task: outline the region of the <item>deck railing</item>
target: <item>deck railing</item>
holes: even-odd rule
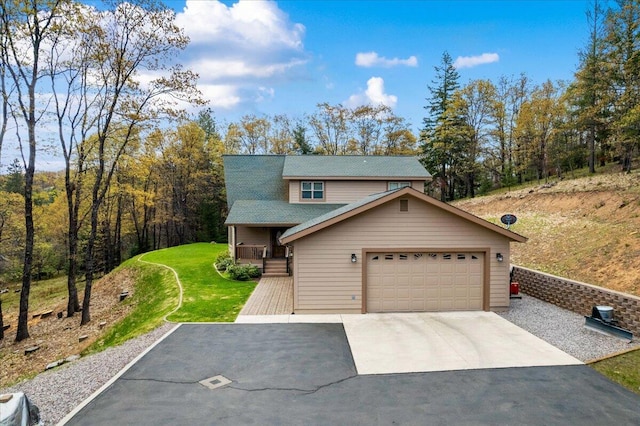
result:
[[[266,246],[262,245],[253,245],[243,244],[236,246],[236,259],[249,260],[261,260],[265,256],[266,250]]]

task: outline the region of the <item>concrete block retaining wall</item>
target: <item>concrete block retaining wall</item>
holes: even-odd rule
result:
[[[584,283],[563,278],[518,266],[513,266],[513,280],[519,283],[522,292],[542,300],[583,315],[590,315],[593,306],[598,305],[612,306],[614,310],[614,318],[619,321],[619,326],[629,330],[634,334],[634,338],[640,337],[640,297],[635,296]]]

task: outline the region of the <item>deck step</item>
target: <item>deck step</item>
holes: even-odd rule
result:
[[[289,275],[287,272],[287,259],[266,259],[263,272],[263,276],[276,277],[285,277]]]

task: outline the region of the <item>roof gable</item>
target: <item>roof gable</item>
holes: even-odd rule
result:
[[[408,179],[428,179],[432,176],[425,169],[416,157],[408,156],[355,156],[351,155],[339,156],[306,155],[302,156],[287,156],[285,160],[282,175],[283,179],[304,178],[362,178],[381,179],[385,178]]]
[[[287,200],[287,183],[281,178],[285,159],[285,155],[223,155],[227,204],[230,209],[236,200]]]
[[[463,219],[476,224],[498,234],[517,242],[526,242],[527,238],[480,218],[465,211],[438,200],[409,187],[399,189],[372,195],[354,203],[345,206],[315,218],[289,229],[281,236],[280,241],[285,244],[311,234],[317,232],[334,224],[355,216],[400,197],[410,195],[424,202],[448,212]]]

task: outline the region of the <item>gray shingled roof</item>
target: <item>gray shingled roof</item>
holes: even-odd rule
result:
[[[406,156],[327,156],[306,155],[302,156],[286,156],[282,175],[284,178],[297,177],[358,177],[381,178],[427,178],[431,176],[424,168],[416,157]]]
[[[291,204],[285,201],[273,200],[237,200],[233,205],[225,223],[229,225],[247,224],[282,225],[290,226],[302,223],[331,211],[338,209],[345,204]]]
[[[291,228],[286,231],[280,238],[284,238],[302,231],[356,209],[386,196],[394,192],[401,190],[402,188],[392,190],[371,195],[364,198],[353,203],[348,204],[319,216],[312,218],[305,222]]]
[[[288,188],[286,182],[282,177],[282,173],[285,159],[285,155],[223,155],[226,192],[227,192],[227,205],[231,208],[237,200],[280,200],[285,201],[289,198],[287,194]]]

